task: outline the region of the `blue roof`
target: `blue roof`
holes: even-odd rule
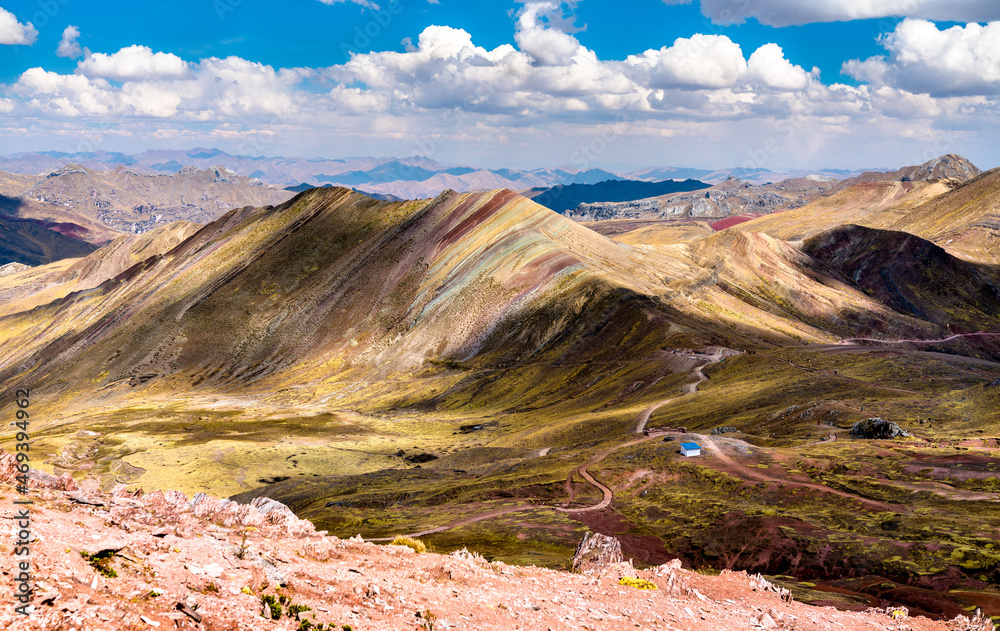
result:
[[[700,447],[697,443],[691,442],[684,442],[686,443],[681,443],[681,447],[685,449],[700,449]]]

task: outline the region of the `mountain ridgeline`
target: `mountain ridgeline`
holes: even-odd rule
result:
[[[496,369],[541,361],[594,366],[595,360],[643,362],[649,352],[675,334],[705,345],[714,341],[750,345],[776,343],[796,330],[818,341],[835,335],[868,334],[870,326],[904,335],[947,331],[941,310],[912,310],[883,295],[883,303],[848,285],[832,288],[816,274],[851,276],[776,240],[748,235],[724,246],[723,235],[694,245],[691,259],[670,257],[619,244],[508,190],[461,194],[449,191],[435,199],[416,202],[382,202],[342,188],[308,190],[282,206],[239,209],[202,228],[168,252],[151,257],[85,293],[72,295],[43,307],[63,327],[27,327],[39,314],[10,315],[12,330],[23,331],[20,347],[36,352],[7,363],[6,377],[13,377],[11,366],[33,365],[32,372],[70,384],[83,382],[85,375],[103,374],[99,387],[115,389],[131,383],[193,387],[271,388],[304,380],[333,380],[339,372],[354,379],[425,370],[430,362],[457,362],[469,369]],[[688,296],[673,295],[679,288],[714,303],[727,294],[745,301],[734,321],[763,317],[775,323],[770,332],[724,332],[732,325]],[[786,275],[790,288],[777,308],[756,288],[776,275]],[[901,263],[891,257],[868,261],[868,276],[884,276]],[[767,278],[758,269],[760,259],[773,261]],[[705,269],[716,270],[710,285],[701,280]],[[830,263],[843,268],[842,257],[829,254]],[[846,310],[858,304],[857,319]]]

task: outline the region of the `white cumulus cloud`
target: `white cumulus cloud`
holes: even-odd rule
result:
[[[778,90],[791,91],[804,90],[809,84],[810,74],[800,67],[793,64],[785,58],[781,47],[774,43],[770,43],[762,46],[755,51],[748,60],[748,74],[751,79],[761,85]],[[818,74],[818,68],[813,68],[813,74]]]
[[[107,115],[119,110],[119,97],[108,82],[102,79],[92,80],[80,74],[64,75],[35,67],[25,70],[13,87],[14,92],[25,98],[28,106],[41,112],[69,117]]]
[[[118,81],[146,80],[155,78],[172,79],[183,77],[188,71],[187,63],[179,57],[170,53],[156,52],[145,46],[133,45],[112,54],[93,53],[78,63],[78,72],[88,77],[98,77]]]
[[[354,52],[345,63],[324,68],[277,68],[240,57],[189,59],[137,45],[95,55],[84,49],[73,73],[62,74],[43,68],[29,68],[12,84],[0,85],[0,142],[25,145],[20,120],[31,121],[35,140],[86,132],[91,119],[114,121],[115,129],[140,135],[148,142],[212,142],[216,136],[259,153],[282,142],[282,150],[409,155],[416,153],[446,160],[476,154],[489,161],[521,151],[526,162],[578,163],[579,149],[607,145],[607,153],[586,158],[587,164],[613,157],[619,162],[674,146],[685,158],[702,151],[700,161],[735,155],[737,164],[750,155],[755,163],[794,162],[820,153],[823,160],[838,146],[851,161],[862,151],[884,152],[929,141],[913,130],[960,129],[982,147],[996,146],[995,120],[1000,113],[997,25],[940,28],[920,20],[908,19],[880,41],[886,54],[844,66],[862,85],[823,84],[818,69],[795,65],[775,42],[745,51],[723,34],[695,34],[623,59],[602,59],[573,35],[580,30],[563,14],[573,3],[529,0],[513,16],[510,43],[486,50],[464,29],[435,24],[411,35],[405,51]],[[72,26],[63,32],[63,51],[72,55],[80,31]]]
[[[993,22],[986,25],[972,24],[940,30],[933,22],[907,19],[900,23],[893,32],[881,38],[880,42],[890,55],[872,57],[866,60],[850,60],[844,64],[843,71],[856,79],[877,85],[898,87],[914,93],[925,93],[938,96],[959,95],[1000,95],[1000,22]]]
[[[78,27],[70,25],[64,29],[61,40],[57,48],[56,53],[59,57],[74,58],[84,55],[83,50],[77,40],[81,36]]]
[[[640,55],[629,56],[625,62],[644,74],[650,88],[676,88],[689,89],[732,87],[746,73],[747,64],[740,46],[723,35],[694,34],[691,38],[679,38],[669,47],[664,47],[658,50],[649,50]]]
[[[560,6],[558,2],[528,2],[518,14],[515,40],[520,50],[530,55],[541,65],[558,66],[571,65],[573,56],[583,48],[577,39],[572,35],[555,28],[547,28],[542,19],[549,20],[562,21]]]
[[[189,63],[171,54],[153,53],[149,48],[132,46],[111,54],[93,54],[78,63],[77,72],[65,75],[34,67],[22,73],[10,91],[31,109],[45,113],[69,117],[108,115],[112,114],[156,118],[175,118],[190,121],[291,117],[300,114],[300,105],[313,96],[297,92],[295,85],[314,71],[303,69],[277,69],[237,57],[204,59],[196,63]]]
[[[0,6],[0,45],[31,45],[36,41],[38,32],[30,22],[22,24],[17,19],[15,15]]]

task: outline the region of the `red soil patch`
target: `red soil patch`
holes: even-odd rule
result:
[[[627,533],[634,527],[623,516],[610,509],[598,510],[572,514],[573,519],[585,524],[591,531],[617,538],[621,542],[623,556],[627,559],[632,558],[638,563],[654,566],[662,564],[676,557],[668,552],[659,538],[652,535],[640,536]]]
[[[1000,458],[983,457],[971,454],[954,454],[945,458],[937,457],[918,457],[902,468],[908,473],[915,474],[923,471],[937,479],[953,478],[960,481],[975,479],[981,480],[1000,477]]]
[[[712,223],[709,225],[713,230],[717,232],[755,219],[765,215],[765,213],[749,213],[746,214],[728,217]],[[777,214],[782,211],[768,214]]]
[[[951,591],[949,595],[958,599],[975,605],[982,609],[983,613],[987,616],[1000,616],[1000,597],[989,594],[973,592],[955,591]]]

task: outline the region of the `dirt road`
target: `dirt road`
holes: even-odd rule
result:
[[[872,338],[845,338],[841,340],[841,344],[864,341],[889,344],[931,344],[942,343],[968,337],[1000,337],[1000,333],[981,332],[973,333],[954,334],[944,338],[928,340],[924,339],[914,339],[888,340]]]
[[[710,450],[718,459],[729,467],[737,471],[745,478],[758,481],[775,483],[788,486],[795,486],[805,488],[810,488],[827,493],[831,493],[849,499],[861,502],[875,508],[880,511],[892,511],[901,512],[906,509],[900,506],[863,498],[846,492],[837,490],[821,484],[802,482],[773,477],[735,461],[723,452],[710,436],[701,436],[702,444]]]
[[[608,507],[613,499],[613,492],[609,487],[598,481],[589,473],[588,468],[599,463],[609,455],[617,450],[659,438],[660,435],[648,436],[609,448],[599,453],[588,462],[573,470],[567,478],[567,487],[570,491],[570,502],[576,494],[572,490],[572,479],[577,473],[595,487],[602,491],[603,497],[600,502],[592,506],[572,509],[562,508],[555,509],[562,512],[573,513],[598,510]]]
[[[696,392],[700,384],[709,379],[704,373],[704,369],[708,366],[720,362],[726,355],[726,349],[719,348],[713,353],[706,356],[706,361],[692,369],[692,374],[696,377],[696,381],[682,386],[682,396]],[[647,424],[652,413],[661,407],[674,401],[677,397],[655,403],[642,411],[637,418],[637,423],[635,431],[636,434],[642,434],[645,430]]]

